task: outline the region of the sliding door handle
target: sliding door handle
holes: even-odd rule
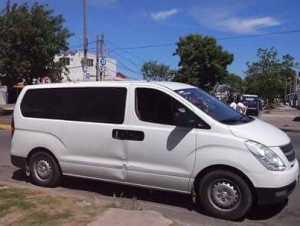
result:
[[[115,139],[124,140],[141,141],[143,141],[145,136],[143,131],[129,130],[117,129],[113,129],[112,133],[112,137]]]

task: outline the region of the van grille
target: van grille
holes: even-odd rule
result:
[[[294,161],[295,159],[295,151],[294,151],[292,143],[290,143],[286,145],[280,147],[282,151],[290,162]]]

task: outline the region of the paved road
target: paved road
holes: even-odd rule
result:
[[[135,199],[140,200],[139,203],[144,209],[154,210],[160,212],[165,216],[177,222],[181,225],[220,225],[224,226],[235,225],[270,225],[274,226],[289,225],[300,225],[300,189],[299,185],[290,197],[287,204],[279,206],[273,206],[255,207],[251,213],[242,222],[231,222],[213,218],[207,216],[195,207],[188,196],[179,194],[157,191],[152,191],[145,189],[135,188],[96,181],[73,178],[64,178],[62,187],[56,189],[62,192],[70,192],[83,195],[92,196],[96,195],[102,198],[109,199],[116,195],[117,197],[122,196],[126,202],[130,202]],[[11,181],[31,186],[22,172],[9,165],[9,146],[10,135],[8,132],[0,131],[0,180]],[[300,133],[288,133],[292,140],[297,151],[297,156],[300,160]]]

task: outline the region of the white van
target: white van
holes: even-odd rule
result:
[[[21,93],[17,101],[14,112],[11,158],[13,164],[26,170],[36,185],[51,187],[57,185],[63,174],[73,176],[178,192],[196,194],[199,198],[200,204],[209,214],[228,219],[238,219],[244,216],[254,203],[268,203],[281,201],[287,198],[295,187],[298,179],[298,164],[293,147],[289,138],[285,133],[271,125],[260,120],[239,114],[202,90],[186,84],[167,82],[148,82],[108,82],[74,83],[26,86]]]

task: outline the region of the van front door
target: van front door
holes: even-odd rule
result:
[[[89,177],[115,181],[122,181],[126,180],[126,171],[125,167],[127,154],[125,149],[126,145],[123,140],[113,139],[112,135],[115,129],[119,130],[123,130],[123,123],[125,116],[127,89],[124,87],[86,87],[82,88],[68,88],[64,90],[65,106],[65,110],[66,114],[63,128],[64,132],[63,142],[69,152],[64,154],[61,160],[64,174]]]
[[[198,119],[192,112],[178,101],[166,93],[152,88],[135,88],[135,95],[131,95],[134,99],[132,104],[135,108],[132,113],[132,120],[127,127],[130,130],[139,131],[143,133],[143,139],[139,141],[128,141],[128,161],[127,165],[128,175],[128,182],[148,186],[185,192],[189,191],[189,182],[192,172],[196,155],[195,153],[197,129],[190,126],[178,125],[176,113],[186,112],[191,122]]]

